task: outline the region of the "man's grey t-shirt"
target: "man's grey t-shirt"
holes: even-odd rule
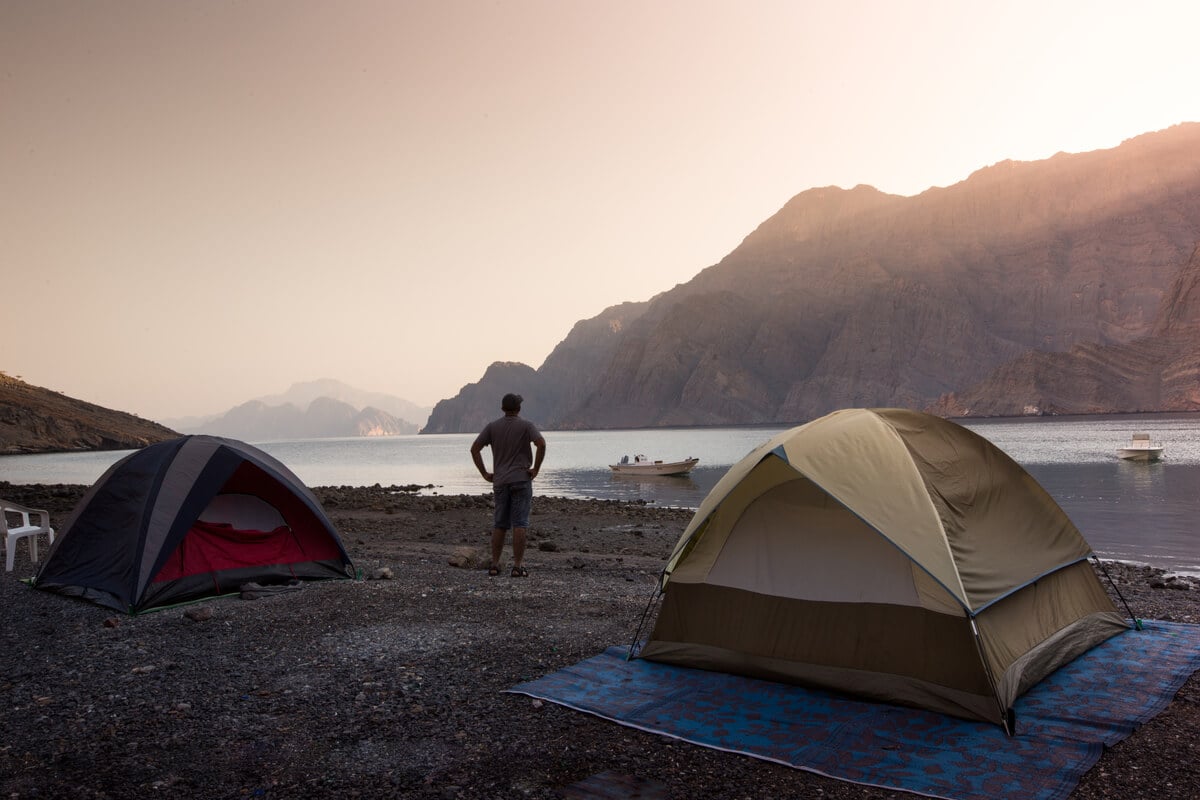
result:
[[[493,470],[493,485],[529,481],[528,470],[532,467],[533,459],[531,444],[542,439],[542,435],[534,424],[518,416],[505,416],[488,423],[476,438],[475,444],[481,446],[490,446],[492,450]]]

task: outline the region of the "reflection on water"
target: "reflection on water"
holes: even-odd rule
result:
[[[1116,460],[1110,464],[1030,465],[1028,470],[1055,499],[1082,532],[1093,549],[1103,557],[1148,563],[1178,572],[1200,575],[1200,476],[1200,465],[1140,464]]]
[[[608,490],[614,494],[628,495],[661,505],[677,506],[686,504],[678,502],[683,497],[693,499],[697,497],[703,498],[706,492],[690,475],[680,476],[633,476],[613,473],[609,478]],[[688,502],[687,507],[700,504]]]
[[[663,475],[632,475],[624,473],[612,473],[609,478],[612,485],[633,485],[652,490],[657,487],[669,487],[679,489],[689,489],[694,490],[699,488],[695,481],[688,475],[677,476]]]
[[[1165,464],[1161,462],[1151,463],[1139,463],[1128,461],[1118,461],[1116,465],[1119,485],[1125,494],[1148,491],[1163,493],[1166,479]]]
[[[988,439],[1029,470],[1067,512],[1100,556],[1145,562],[1178,571],[1200,574],[1200,537],[1195,520],[1200,519],[1200,415],[1129,415],[1093,418],[972,421],[965,426]],[[547,432],[548,454],[534,491],[540,496],[641,501],[664,506],[696,508],[730,466],[782,429],[777,427]],[[424,494],[483,494],[491,491],[470,462],[471,434],[261,442],[260,447],[286,464],[309,486],[431,485]],[[90,484],[126,452],[0,456],[0,482],[57,484]],[[624,453],[644,453],[667,461],[695,455],[701,463],[685,477],[615,476],[608,467]],[[1165,461],[1153,465],[1120,461],[1115,454],[1135,430],[1148,432],[1165,444]]]
[[[710,487],[697,482],[692,475],[682,476],[636,476],[616,474],[607,469],[602,470],[546,470],[539,478],[534,489],[540,495],[587,499],[593,498],[627,501],[643,501],[669,507],[696,507]]]

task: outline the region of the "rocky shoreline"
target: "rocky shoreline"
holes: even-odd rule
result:
[[[591,796],[571,787],[598,773],[642,796],[682,798],[909,798],[913,795],[856,786],[785,767],[654,736],[503,690],[632,640],[639,615],[653,595],[657,573],[692,514],[638,503],[536,498],[527,557],[528,579],[486,576],[490,496],[417,496],[401,487],[323,487],[316,490],[365,580],[324,582],[254,599],[226,598],[134,617],[30,589],[18,580],[33,574],[26,546],[19,546],[16,570],[0,581],[4,620],[0,643],[0,796],[7,798],[127,798],[153,794],[163,798],[330,797],[545,798]],[[1102,757],[1071,796],[1077,800],[1149,797],[1184,800],[1200,796],[1200,679],[1193,675],[1168,708]],[[1135,614],[1143,618],[1200,624],[1200,584],[1147,568],[1109,562],[1103,565]],[[0,498],[50,510],[53,524],[61,525],[86,487],[0,485]]]

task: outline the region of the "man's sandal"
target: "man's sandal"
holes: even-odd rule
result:
[[[528,577],[528,570],[522,566],[514,566],[511,573],[511,577]]]
[[[500,571],[498,566],[492,564],[488,571],[488,576],[498,576]]]

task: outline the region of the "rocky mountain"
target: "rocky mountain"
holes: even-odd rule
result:
[[[558,345],[539,371],[517,362],[497,362],[488,367],[480,381],[463,387],[455,398],[438,402],[421,433],[477,432],[488,421],[500,416],[499,403],[504,394],[514,392],[524,396],[522,416],[540,422],[557,414],[559,409],[573,407],[582,403],[596,387],[604,374],[593,366],[607,361],[628,326],[645,312],[650,303],[627,303],[607,309],[598,317],[576,323],[567,339]]]
[[[164,426],[127,413],[109,409],[36,386],[0,372],[0,454],[19,454],[76,451],[136,449],[154,443],[178,437],[178,433]]]
[[[255,398],[267,405],[280,405],[290,403],[304,408],[319,398],[329,398],[352,406],[357,409],[375,408],[396,418],[418,426],[424,423],[431,409],[390,394],[359,389],[334,379],[324,378],[311,381],[294,383],[285,393]]]
[[[1177,411],[1200,411],[1200,245],[1163,296],[1151,334],[1126,345],[1081,344],[1061,353],[1029,352],[999,367],[983,381],[967,389],[943,396],[928,410],[946,417]]]
[[[187,433],[204,433],[251,441],[279,439],[393,435],[416,433],[430,411],[402,398],[378,392],[364,391],[332,379],[295,383],[284,393],[256,398],[218,415],[168,421],[174,426]]]
[[[534,369],[526,365],[514,362],[496,362],[488,367],[480,381],[463,387],[453,401],[441,401],[434,408],[422,433],[478,432],[486,422],[501,416],[500,401],[504,394],[514,392],[529,398],[522,404],[522,415],[529,419],[538,420],[548,406],[544,399],[543,383]]]
[[[946,397],[982,384],[998,371],[1074,353],[1105,363],[1111,348],[1150,347],[1157,319],[1170,317],[1172,285],[1200,240],[1200,124],[1190,123],[1127,140],[1116,148],[1028,162],[1005,161],[978,171],[960,183],[904,198],[866,187],[812,189],[794,197],[719,263],[645,303],[616,307],[577,325],[525,385],[493,386],[488,377],[463,389],[486,394],[494,406],[505,390],[545,399],[534,420],[549,429],[800,422],[846,406],[934,407]],[[437,405],[426,430],[474,430],[478,422],[463,393]],[[1008,373],[1010,408],[1045,410],[1043,401]],[[1128,401],[1173,411],[1174,394],[1159,399],[1132,389]],[[1116,388],[1120,372],[1092,371],[1096,397]],[[1086,408],[1064,397],[1061,408],[1086,414]]]
[[[347,403],[327,397],[317,397],[303,409],[294,404],[269,405],[259,400],[249,401],[232,409],[222,416],[206,423],[189,433],[204,433],[249,441],[259,441],[408,434],[417,432],[417,426],[399,419],[380,409],[369,407],[360,410]]]

